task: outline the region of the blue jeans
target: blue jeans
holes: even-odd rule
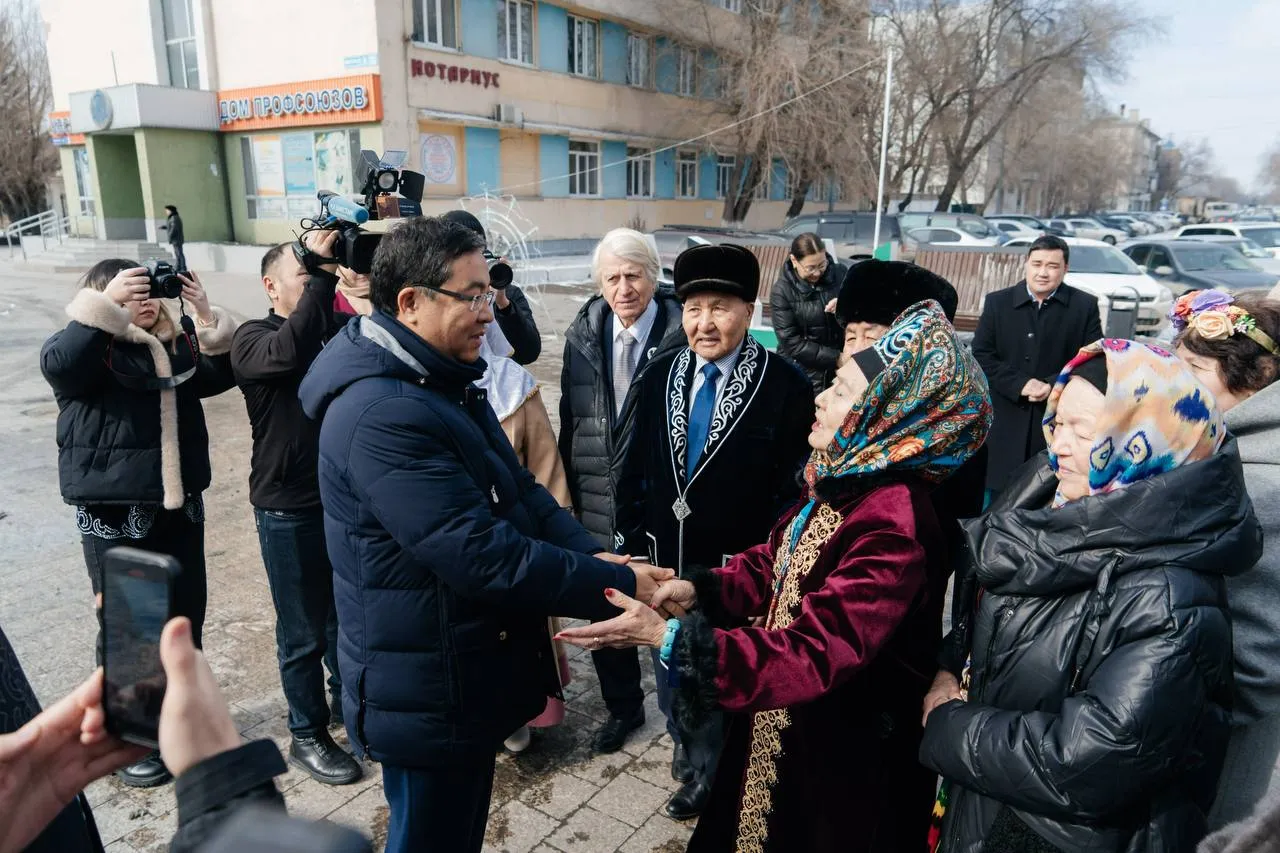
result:
[[[333,574],[325,544],[322,508],[289,512],[254,509],[262,555],[276,613],[277,655],[283,690],[289,708],[288,725],[294,737],[313,737],[326,730],[331,719],[325,692],[324,667],[329,671],[328,687],[333,696],[341,702],[341,684],[336,657],[337,623],[333,591]]]
[[[411,768],[382,764],[384,791],[389,807],[388,831],[384,853],[478,853],[482,850],[494,778],[496,752],[486,756],[438,768]]]

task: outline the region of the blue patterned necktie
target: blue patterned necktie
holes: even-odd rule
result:
[[[701,370],[704,381],[694,400],[689,420],[686,480],[691,479],[696,466],[703,452],[716,400],[716,383],[721,374],[715,363],[707,363]]]

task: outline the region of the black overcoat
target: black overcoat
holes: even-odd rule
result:
[[[987,489],[1002,490],[1010,474],[1045,447],[1042,426],[1046,402],[1032,403],[1020,395],[1027,381],[1034,378],[1053,385],[1062,367],[1084,346],[1103,337],[1097,298],[1063,283],[1040,309],[1028,292],[1025,280],[1015,285],[988,295],[973,341],[973,352],[988,377],[995,419],[986,444],[989,449]]]
[[[689,480],[685,480],[689,400],[698,360],[687,346],[655,360],[638,384],[635,436],[628,453],[619,492],[619,526],[631,555],[645,555],[657,565],[678,569],[693,566],[718,567],[732,556],[764,542],[779,517],[800,496],[799,473],[810,451],[807,439],[814,419],[813,393],[807,378],[792,362],[769,352],[748,334],[732,373],[728,376],[709,427],[709,442]],[[682,524],[674,505],[681,500],[690,509]]]

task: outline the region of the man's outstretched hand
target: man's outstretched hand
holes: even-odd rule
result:
[[[647,563],[632,563],[630,566],[636,577],[636,592],[635,599],[647,605],[650,604],[662,583],[675,577],[675,570],[657,567]]]

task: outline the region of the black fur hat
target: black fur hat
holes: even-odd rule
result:
[[[740,245],[726,243],[715,245],[698,245],[685,250],[675,259],[673,275],[676,296],[681,302],[694,293],[712,291],[736,296],[749,303],[754,303],[759,293],[760,275],[759,264],[754,254]]]
[[[840,323],[869,322],[889,327],[905,309],[919,302],[931,299],[940,303],[948,319],[953,321],[958,307],[958,296],[954,287],[946,280],[936,274],[914,264],[905,262],[870,259],[852,265],[845,276],[838,298],[836,313]]]

